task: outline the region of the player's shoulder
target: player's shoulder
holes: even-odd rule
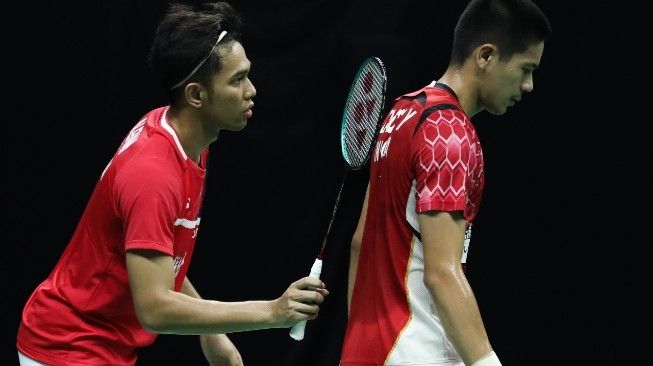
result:
[[[183,168],[176,160],[174,156],[164,144],[160,144],[148,143],[141,148],[134,151],[134,153],[127,153],[120,158],[114,161],[114,170],[113,177],[116,187],[120,187],[128,189],[167,190],[171,188],[182,186],[183,176]],[[150,141],[154,142],[155,138]]]
[[[172,176],[180,174],[184,169],[185,165],[183,159],[176,150],[177,146],[165,135],[166,132],[161,130],[159,126],[152,128],[146,128],[138,140],[132,144],[129,148],[121,152],[114,157],[115,163],[119,166],[120,170],[131,173],[140,172],[140,174],[156,174]]]
[[[457,96],[454,91],[447,86],[443,84],[435,82],[431,82],[431,83],[419,89],[401,95],[395,99],[395,103],[407,102],[411,102],[420,106],[424,109],[427,109],[438,105],[442,105],[442,108],[463,110],[461,109]]]

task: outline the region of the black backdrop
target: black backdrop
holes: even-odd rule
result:
[[[624,236],[636,226],[616,224],[613,217],[629,213],[606,210],[610,203],[636,201],[642,197],[625,189],[617,193],[606,187],[618,184],[628,161],[621,156],[639,152],[639,144],[628,145],[630,152],[620,147],[619,129],[631,98],[625,83],[636,77],[605,59],[617,52],[632,58],[640,50],[626,47],[633,11],[587,1],[565,2],[538,1],[551,20],[554,32],[535,77],[535,91],[501,117],[481,113],[474,118],[486,155],[486,189],[470,247],[468,272],[493,345],[505,365],[567,365],[596,356],[609,365],[639,352],[621,345],[620,322],[612,322],[608,303],[627,297],[632,281],[616,281],[614,263],[619,263],[629,243]],[[224,132],[212,146],[207,194],[200,235],[189,276],[204,297],[228,301],[277,298],[289,283],[307,274],[327,227],[344,168],[339,149],[339,118],[349,82],[362,58],[373,54],[384,59],[389,73],[388,103],[402,92],[417,89],[440,75],[447,65],[452,29],[465,1],[233,1],[245,18],[244,45],[253,65],[251,78],[258,91],[253,117],[243,132]],[[1,147],[3,184],[2,245],[10,250],[2,265],[5,284],[3,342],[9,364],[15,361],[15,334],[23,305],[33,288],[48,274],[70,236],[95,183],[123,137],[142,114],[165,103],[145,65],[153,30],[166,2],[120,1],[23,2],[6,9],[5,37],[5,117]],[[322,278],[331,290],[318,319],[308,323],[304,341],[292,341],[286,328],[231,334],[247,365],[337,365],[346,319],[346,281],[349,243],[362,201],[367,175],[366,169],[349,174],[327,248]],[[140,352],[140,365],[204,365],[197,337],[161,335],[152,346]],[[624,114],[600,123],[607,107],[623,108]],[[634,169],[640,183],[650,186],[651,180]],[[628,139],[640,132],[631,129]]]

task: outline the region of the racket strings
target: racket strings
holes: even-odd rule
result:
[[[375,137],[378,120],[383,108],[385,85],[385,78],[383,70],[378,65],[371,63],[366,67],[362,69],[352,88],[347,102],[343,125],[343,134],[342,141],[344,157],[348,164],[353,168],[359,168],[366,162],[371,147]]]

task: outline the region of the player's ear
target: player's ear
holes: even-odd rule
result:
[[[206,91],[204,87],[199,83],[193,83],[186,84],[184,91],[184,95],[186,100],[188,104],[194,107],[201,107],[203,101],[206,97]]]
[[[496,46],[488,43],[489,44],[484,44],[479,46],[475,49],[474,56],[476,65],[481,69],[485,69],[494,60],[498,59],[498,54]]]

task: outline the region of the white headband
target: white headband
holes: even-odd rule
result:
[[[214,51],[219,42],[220,42],[227,33],[228,32],[223,30],[220,34],[217,40],[213,46],[210,51],[197,65],[186,77],[172,87],[171,86],[171,90],[172,90],[182,85],[205,63],[208,58]]]

